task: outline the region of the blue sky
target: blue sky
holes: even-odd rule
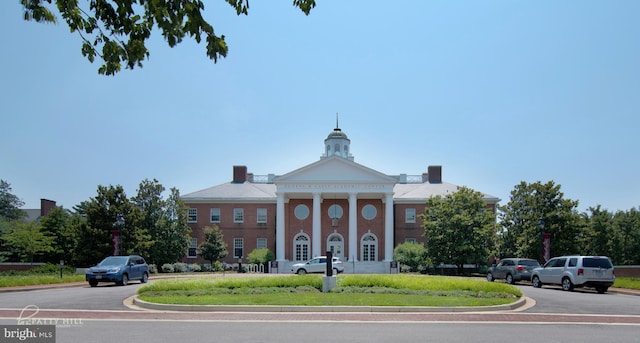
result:
[[[339,112],[341,129],[349,136],[356,162],[387,174],[422,174],[429,165],[443,165],[443,180],[499,197],[505,205],[513,188],[520,182],[555,181],[568,199],[579,200],[579,211],[598,205],[615,212],[640,206],[640,129],[640,2],[635,0],[605,1],[322,1],[307,17],[291,5],[291,1],[252,1],[249,16],[239,16],[223,1],[206,1],[205,16],[219,34],[224,34],[230,47],[228,56],[215,64],[205,56],[205,47],[189,39],[171,49],[157,32],[148,44],[152,54],[141,69],[125,70],[113,78],[96,74],[99,64],[86,61],[80,53],[80,38],[63,24],[49,25],[23,21],[19,1],[0,1],[1,76],[0,81],[0,178],[10,183],[14,193],[25,202],[24,208],[39,208],[39,198],[52,199],[67,209],[96,195],[97,185],[122,185],[129,196],[134,196],[141,180],[155,178],[167,188],[175,187],[185,194],[232,180],[232,165],[246,165],[251,173],[281,175],[318,160],[323,151],[323,141],[335,126],[335,115]]]

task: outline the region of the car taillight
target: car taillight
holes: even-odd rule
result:
[[[584,270],[583,268],[579,268],[578,271],[577,275],[580,276],[580,275],[584,275]]]
[[[523,266],[520,265],[515,268],[517,271],[524,271],[526,268]]]

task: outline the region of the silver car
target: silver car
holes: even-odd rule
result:
[[[327,256],[318,256],[308,261],[292,265],[291,270],[293,272],[296,274],[319,273],[326,273],[326,268]],[[342,273],[344,270],[344,266],[342,261],[337,257],[332,257],[332,269],[335,274]]]
[[[504,258],[496,265],[490,268],[487,274],[487,281],[493,281],[496,279],[504,279],[507,283],[512,284],[518,281],[529,281],[531,278],[533,269],[541,266],[537,260],[524,258]]]
[[[561,285],[563,290],[567,291],[571,291],[576,287],[594,287],[598,293],[605,293],[615,280],[614,267],[609,258],[604,256],[562,256],[550,259],[543,267],[534,269],[531,280],[534,287],[540,288],[544,284],[552,284]]]

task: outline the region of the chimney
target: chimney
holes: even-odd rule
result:
[[[248,180],[247,179],[247,167],[245,166],[233,166],[233,183],[243,183]]]
[[[442,183],[442,166],[429,166],[428,169],[428,179],[429,183]]]
[[[43,199],[41,199],[41,214],[39,214],[43,217],[48,215],[56,206],[56,202],[51,200]]]

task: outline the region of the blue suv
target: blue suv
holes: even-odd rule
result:
[[[86,272],[86,279],[91,287],[97,286],[99,282],[114,282],[119,285],[127,285],[130,280],[140,280],[141,283],[147,283],[149,275],[149,269],[147,263],[141,256],[134,255],[128,256],[111,256],[106,258],[94,267],[89,268]]]

